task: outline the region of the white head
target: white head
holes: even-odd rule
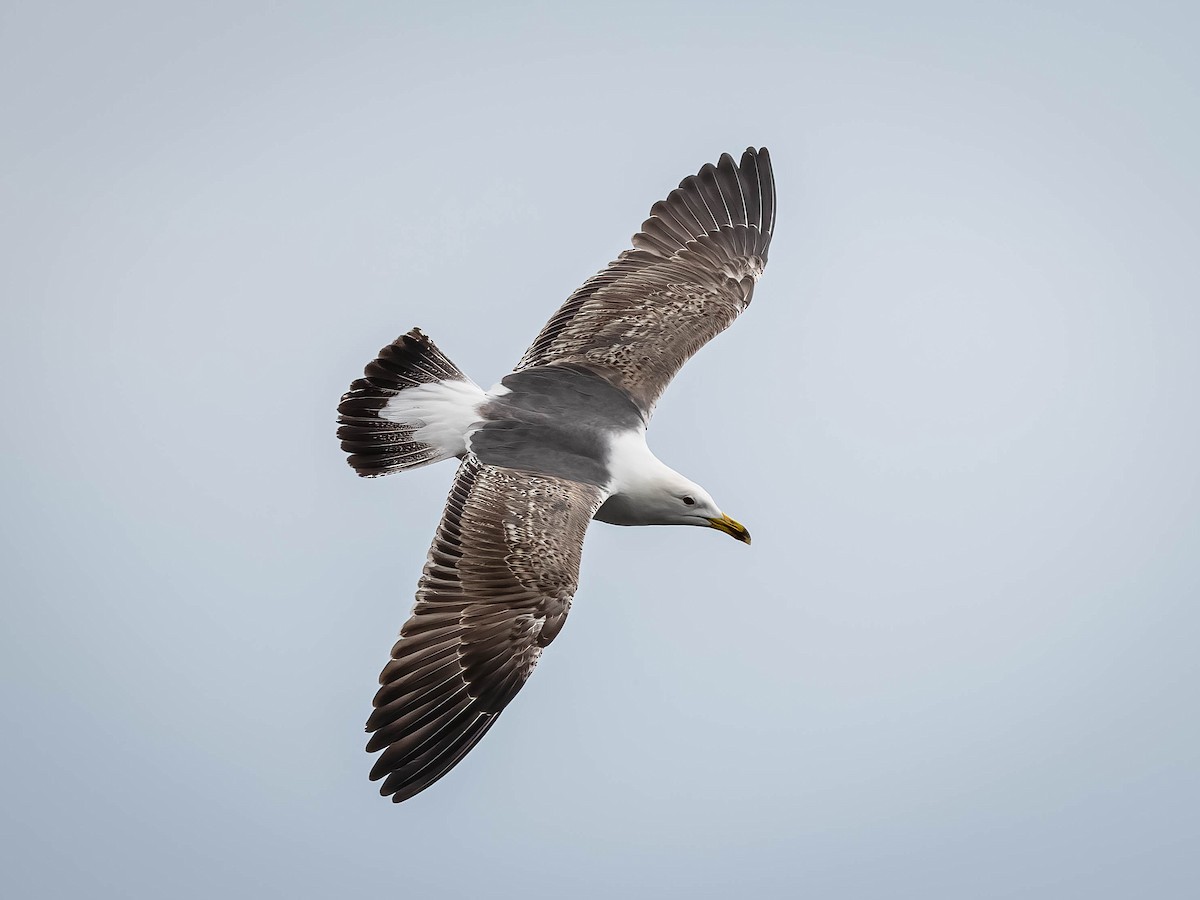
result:
[[[616,476],[612,493],[595,517],[599,521],[622,525],[689,525],[715,528],[745,543],[750,544],[750,534],[742,525],[723,513],[706,490],[663,464],[647,452],[637,455],[636,464],[628,465],[622,459],[613,469]]]
[[[747,544],[751,542],[750,534],[743,526],[722,512],[711,496],[705,489],[669,469],[669,476],[658,481],[652,486],[656,489],[644,495],[647,515],[653,519],[647,524],[690,525],[715,528]]]

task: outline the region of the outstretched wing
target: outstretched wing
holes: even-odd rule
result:
[[[562,629],[575,590],[585,530],[606,495],[600,487],[484,464],[469,453],[460,467],[419,584],[415,608],[392,651],[392,659],[383,670],[367,730],[373,733],[367,751],[383,750],[371,772],[372,780],[385,779],[380,791],[398,803],[425,789],[457,764],[480,739],[527,680],[543,650]]]
[[[737,163],[726,153],[715,167],[709,163],[651,208],[651,216],[633,238],[633,246],[576,291],[545,326],[516,369],[552,364],[576,364],[593,371],[628,393],[647,418],[672,377],[697,350],[725,328],[749,305],[754,284],[764,269],[775,220],[775,189],[768,150],[749,148]]]

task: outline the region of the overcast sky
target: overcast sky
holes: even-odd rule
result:
[[[449,897],[1184,898],[1200,895],[1198,628],[1200,624],[1200,362],[1200,142],[1196,14],[1181,3],[617,3],[4,3],[0,8],[0,304],[3,742],[2,879],[12,897]],[[698,529],[593,527],[572,617],[523,692],[464,763],[429,791],[397,807],[376,795],[362,729],[378,673],[404,617],[454,469],[448,465],[369,482],[355,478],[334,440],[336,400],[380,346],[417,324],[482,385],[503,376],[562,298],[624,248],[653,202],[702,164],[752,144],[771,148],[779,190],[777,238],[750,311],[687,366],[658,407],[650,445],[754,532],[753,547]]]

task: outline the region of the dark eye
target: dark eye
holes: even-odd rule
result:
[[[683,503],[688,506],[694,506],[696,502],[694,498],[690,496],[684,496],[682,499]]]

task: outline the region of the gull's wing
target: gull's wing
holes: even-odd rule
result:
[[[543,650],[562,629],[576,587],[583,540],[587,526],[606,496],[602,487],[487,465],[469,454],[460,466],[419,584],[415,608],[392,651],[392,660],[383,670],[367,730],[373,733],[367,751],[383,750],[371,772],[372,780],[385,779],[380,792],[399,802],[425,789],[457,764],[480,739],[527,680]]]
[[[726,153],[715,167],[709,163],[651,208],[651,216],[633,238],[633,246],[576,291],[545,326],[517,366],[517,370],[549,364],[573,364],[592,370],[628,393],[648,419],[658,398],[676,372],[699,348],[728,326],[750,302],[754,284],[764,269],[775,219],[775,189],[768,150],[749,148],[737,163]]]

